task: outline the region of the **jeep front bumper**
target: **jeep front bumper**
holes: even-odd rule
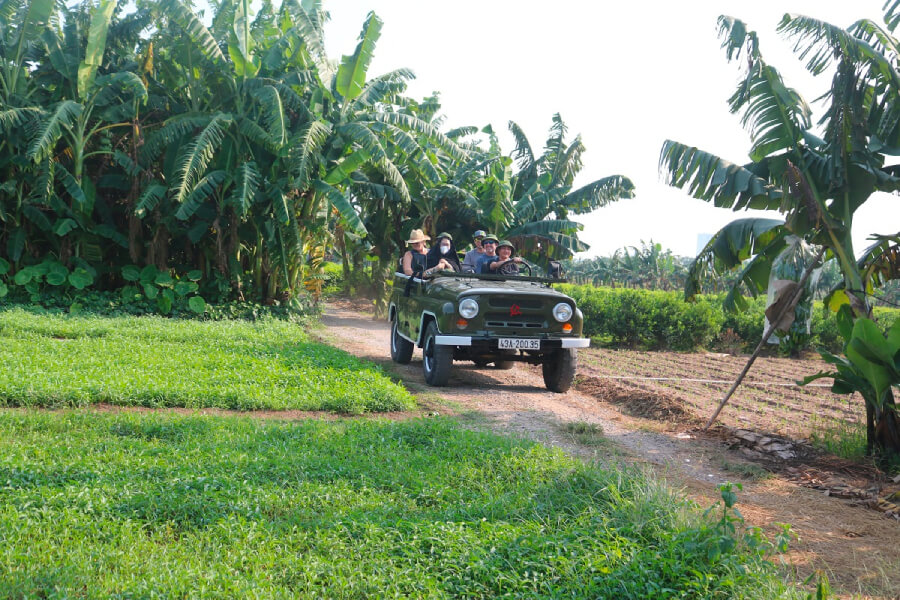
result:
[[[434,340],[437,345],[460,346],[471,346],[482,347],[493,350],[498,349],[498,338],[494,337],[480,337],[453,335],[437,335]],[[539,338],[541,343],[541,349],[572,348],[584,348],[589,346],[590,342],[590,338]]]

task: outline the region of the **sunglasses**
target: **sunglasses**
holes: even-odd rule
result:
[[[486,240],[481,243],[483,244],[489,244],[496,245],[498,242],[490,240]]]

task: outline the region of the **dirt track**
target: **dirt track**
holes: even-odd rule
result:
[[[743,480],[733,470],[746,461],[713,436],[699,435],[690,429],[689,418],[669,420],[666,424],[621,413],[618,405],[605,401],[602,393],[589,395],[574,390],[562,395],[545,391],[539,369],[520,364],[512,370],[479,369],[469,363],[456,363],[448,387],[432,389],[424,384],[421,365],[421,352],[417,350],[410,365],[395,365],[389,358],[389,328],[386,322],[377,322],[358,305],[336,304],[327,307],[320,333],[322,339],[356,355],[374,361],[398,377],[418,396],[426,411],[458,414],[479,413],[496,432],[522,436],[561,448],[583,458],[603,461],[620,460],[648,465],[677,487],[684,488],[687,494],[705,507],[717,498],[716,485],[725,481],[741,481],[745,488],[739,495],[739,508],[749,523],[774,533],[773,523],[790,523],[798,535],[786,560],[803,577],[817,570],[825,570],[834,589],[842,594],[861,594],[865,597],[900,597],[900,523],[880,513],[799,485],[779,476],[759,480]],[[599,425],[615,446],[582,445],[562,428],[565,423],[584,422]],[[587,364],[599,360],[588,351],[579,357]],[[678,410],[678,397],[673,395],[671,404]]]

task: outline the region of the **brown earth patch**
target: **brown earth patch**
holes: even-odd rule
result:
[[[387,412],[356,414],[340,414],[324,411],[278,410],[258,410],[246,411],[217,408],[200,408],[166,407],[157,408],[136,406],[122,406],[104,403],[98,403],[77,410],[100,412],[104,413],[175,414],[183,416],[194,416],[198,415],[224,417],[246,417],[269,420],[295,421],[315,419],[333,421],[351,419],[377,419],[395,421],[400,421],[430,415],[433,410],[433,406],[420,404],[420,410],[408,412]],[[43,410],[59,411],[76,410],[69,408],[60,409],[38,409]],[[36,410],[22,408],[13,410]]]
[[[628,415],[678,425],[697,425],[701,420],[670,395],[653,390],[643,390],[627,386],[608,379],[586,376],[578,378],[576,389],[580,392],[601,400],[615,405]]]

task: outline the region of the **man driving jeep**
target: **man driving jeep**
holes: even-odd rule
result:
[[[497,257],[487,265],[490,273],[506,275],[519,275],[519,270],[517,265],[523,262],[522,257],[514,256],[515,248],[511,242],[507,240],[501,240],[497,245]]]

